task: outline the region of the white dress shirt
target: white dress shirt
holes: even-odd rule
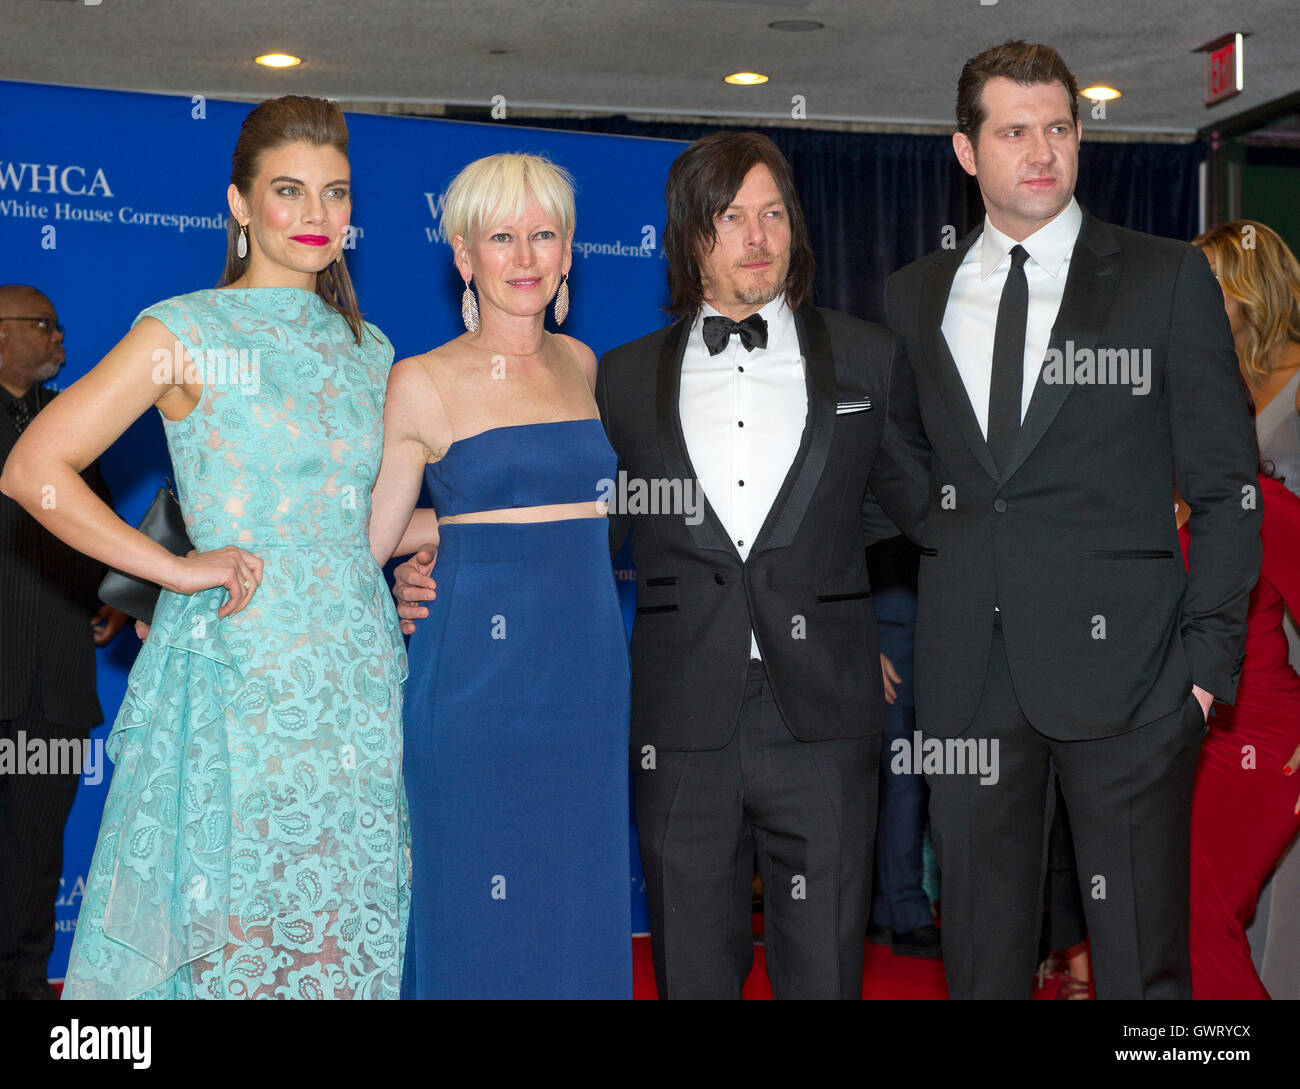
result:
[[[980,239],[968,249],[954,277],[941,327],[981,429],[987,440],[993,351],[998,309],[1011,262],[1010,250],[1018,243],[995,228],[986,217]],[[1071,257],[1082,222],[1082,212],[1073,197],[1067,207],[1048,223],[1019,243],[1029,254],[1024,266],[1028,291],[1028,314],[1025,341],[1021,410],[1022,423],[1034,391],[1063,296]]]
[[[692,326],[682,360],[679,406],[680,420],[689,458],[705,495],[743,561],[747,557],[798,451],[808,411],[804,367],[793,316],[780,296],[758,311],[769,327],[767,348],[747,351],[736,333],[719,355],[710,356],[702,334],[703,318],[719,313],[706,303]],[[751,658],[761,658],[755,636],[751,630]]]

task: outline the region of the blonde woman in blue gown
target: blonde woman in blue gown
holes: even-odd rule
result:
[[[629,663],[625,630],[610,558],[605,499],[618,468],[592,397],[597,363],[590,347],[544,327],[548,310],[560,322],[566,314],[575,204],[567,174],[542,157],[515,153],[488,156],[465,166],[444,195],[443,220],[464,289],[465,334],[393,367],[385,413],[384,471],[376,488],[376,548],[405,555],[413,542],[436,550],[437,597],[411,639],[404,774],[411,805],[413,879],[404,998],[632,998],[628,793]],[[434,503],[407,520],[424,480]]]
[[[150,307],[95,369],[65,392],[28,428],[7,465],[0,485],[57,536],[90,555],[164,587],[108,744],[115,766],[63,992],[69,998],[394,998],[398,996],[409,888],[405,807],[401,782],[401,691],[407,662],[393,606],[368,538],[371,492],[381,459],[383,394],[394,350],[379,330],[361,320],[341,252],[351,208],[346,124],[336,103],[291,96],[263,103],[246,118],[233,158],[227,264],[222,287],[185,294]],[[153,406],[162,416],[180,501],[196,552],[179,559],[122,521],[81,483],[76,473]]]

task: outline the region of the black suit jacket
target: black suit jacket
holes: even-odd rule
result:
[[[797,454],[746,561],[742,560],[710,505],[696,526],[679,514],[611,514],[612,549],[616,552],[630,527],[639,601],[632,638],[632,743],[674,750],[707,750],[725,746],[735,727],[744,692],[752,625],[780,711],[796,738],[813,740],[867,736],[881,730],[883,705],[876,633],[866,569],[862,510],[865,497],[884,536],[890,533],[866,486],[900,524],[916,525],[924,514],[923,437],[899,433],[892,418],[914,419],[914,404],[895,405],[899,377],[908,375],[899,339],[884,328],[838,312],[805,307],[794,316],[806,368],[807,419]],[[604,354],[598,373],[596,401],[622,472],[642,481],[695,481],[678,412],[681,366],[692,320],[686,319]],[[869,401],[870,409],[838,415],[837,404]]]
[[[31,699],[33,678],[39,673],[45,720],[61,725],[88,728],[104,720],[96,690],[96,660],[91,621],[99,606],[97,590],[107,568],[71,548],[44,529],[14,501],[0,495],[0,601],[4,604],[0,625],[0,720],[19,718]],[[18,437],[7,391],[0,391],[0,465],[7,458]],[[88,485],[109,505],[113,500],[95,462],[81,474]],[[38,410],[45,407],[56,393],[37,387]]]
[[[1233,700],[1243,649],[1247,602],[1260,562],[1255,439],[1219,289],[1202,254],[1191,246],[1103,224],[1085,212],[1050,345],[1080,363],[1105,349],[1149,349],[1149,393],[1134,395],[1135,384],[1071,384],[1038,379],[1009,465],[998,473],[940,327],[956,269],[978,230],[953,250],[939,250],[895,273],[886,287],[888,322],[905,339],[932,454],[929,513],[922,538],[916,661],[917,722],[927,733],[956,737],[969,727],[982,689],[997,604],[1016,695],[1029,720],[1043,733],[1059,739],[1098,738],[1128,731],[1177,709],[1195,682],[1223,700]],[[1185,574],[1173,517],[1173,477],[1193,511],[1190,574]]]

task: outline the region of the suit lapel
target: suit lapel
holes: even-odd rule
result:
[[[680,391],[681,367],[693,319],[685,316],[669,329],[660,351],[657,368],[655,413],[657,441],[668,480],[691,481],[704,505],[705,516],[697,525],[684,520],[696,548],[729,552],[739,560],[739,555],[703,491],[689,457],[680,420]]]
[[[1075,352],[1094,351],[1112,304],[1119,279],[1120,249],[1114,233],[1105,225],[1085,212],[1072,257],[1061,304],[1049,343],[1049,352],[1056,350],[1069,359],[1068,346]],[[1073,388],[1070,382],[1043,382],[1045,367],[1041,369],[1010,459],[1000,480],[1005,482],[1017,471],[1046,433]]]
[[[813,306],[804,306],[794,317],[804,367],[807,402],[807,414],[799,448],[751,550],[751,556],[763,550],[788,547],[803,519],[826,464],[831,446],[836,418],[836,393],[835,362],[829,333],[824,320]]]
[[[941,252],[924,271],[918,332],[925,355],[932,363],[932,376],[957,426],[957,430],[972,454],[989,475],[996,480],[998,473],[959,371],[942,331],[942,324],[954,278],[964,256],[977,239],[982,228],[977,228],[955,249]]]

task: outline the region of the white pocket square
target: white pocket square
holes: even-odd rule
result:
[[[872,408],[872,402],[868,399],[863,399],[837,403],[836,410],[837,415],[850,414],[866,411]]]

